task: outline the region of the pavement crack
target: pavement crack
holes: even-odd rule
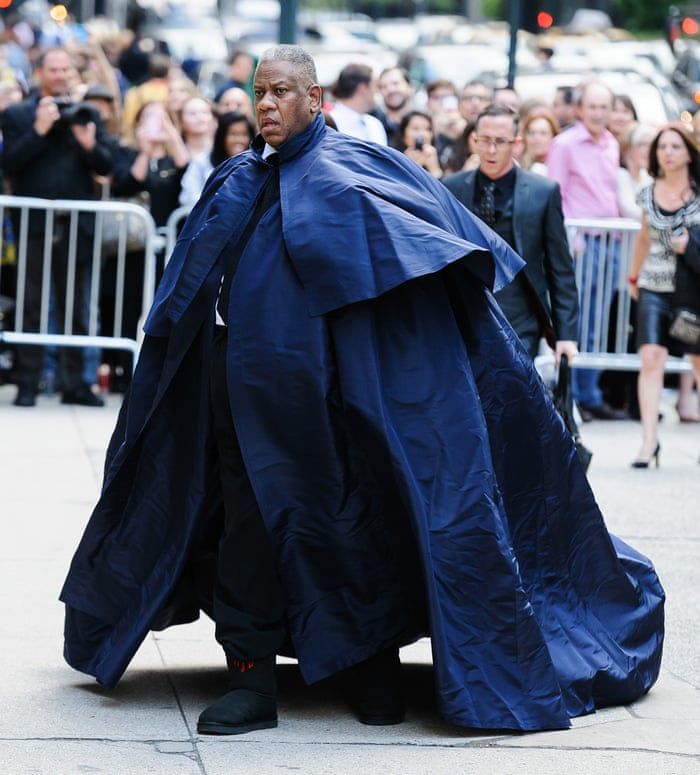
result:
[[[514,744],[502,745],[496,740],[450,743],[405,741],[354,741],[338,740],[320,741],[316,740],[296,741],[286,740],[266,740],[264,745],[302,747],[306,746],[349,747],[371,747],[384,748],[393,747],[426,749],[487,749],[532,751],[595,752],[639,753],[644,754],[670,756],[692,761],[700,761],[700,753],[690,753],[650,748],[624,746],[548,745],[520,745]],[[236,739],[236,746],[260,745],[260,738],[250,740]],[[228,742],[223,738],[212,742],[220,745]]]
[[[181,716],[187,730],[194,754],[191,758],[197,765],[202,775],[206,775],[206,771],[198,747],[198,737],[193,734],[188,720],[183,707],[179,693],[175,685],[161,650],[159,641],[152,637],[156,649],[166,674],[166,678],[175,698]]]
[[[406,748],[431,749],[467,749],[530,750],[576,752],[606,752],[635,753],[670,756],[692,761],[700,761],[700,753],[689,753],[651,748],[622,746],[550,745],[543,744],[533,745],[511,743],[507,745],[501,744],[506,740],[511,740],[510,736],[497,739],[444,743],[436,742],[401,741],[337,740],[321,741],[317,740],[297,741],[286,739],[267,739],[264,744],[272,747],[283,746],[371,747],[384,748],[395,746]],[[159,753],[167,755],[185,755],[191,760],[197,762],[201,771],[205,773],[196,745],[193,745],[193,752],[160,750],[158,746],[193,744],[197,741],[190,738],[178,740],[119,738],[92,738],[61,736],[54,737],[32,737],[26,738],[0,737],[1,742],[80,742],[116,744],[129,743],[155,746]],[[236,746],[256,746],[261,744],[261,740],[257,738],[247,740],[239,737],[235,740]],[[220,745],[230,742],[226,737],[207,741]]]
[[[645,753],[676,757],[682,759],[700,761],[700,753],[690,753],[650,748],[633,747],[595,746],[565,746],[543,745],[528,746],[522,745],[510,745],[506,746],[495,745],[491,746],[476,746],[479,747],[492,747],[501,750],[509,749],[526,750],[544,750],[567,751],[596,752],[637,753]]]
[[[692,543],[696,543],[700,542],[700,537],[688,536],[659,536],[620,534],[618,537],[625,541],[633,542],[652,541],[666,544],[670,543],[675,544]]]
[[[157,739],[131,738],[127,737],[121,738],[91,737],[59,736],[46,736],[22,737],[0,736],[0,742],[78,742],[131,743],[147,745],[157,745],[177,743],[184,744],[190,743],[191,739]]]
[[[687,678],[684,677],[671,670],[664,668],[665,672],[673,677],[677,680],[696,690],[700,690],[700,686]]]
[[[94,450],[92,450],[83,431],[83,427],[79,413],[73,407],[72,417],[77,431],[77,435],[81,443],[83,453],[86,457],[96,483],[99,487],[102,484],[103,470],[101,466],[96,465]],[[104,461],[104,454],[102,458]]]

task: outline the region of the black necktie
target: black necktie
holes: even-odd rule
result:
[[[496,221],[495,198],[495,181],[486,181],[482,187],[479,214],[481,218],[488,226],[493,227]]]
[[[279,154],[275,153],[267,157],[265,161],[273,166],[272,174],[261,192],[254,210],[243,232],[237,242],[226,251],[224,272],[218,301],[216,306],[219,314],[224,321],[228,324],[228,311],[231,285],[237,269],[240,258],[250,237],[265,213],[279,198]]]

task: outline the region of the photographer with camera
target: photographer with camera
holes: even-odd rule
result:
[[[432,120],[428,114],[415,110],[408,113],[402,118],[397,131],[397,148],[436,178],[440,178],[443,174],[440,164],[437,151],[433,144],[433,125]]]
[[[63,48],[50,48],[41,55],[36,68],[37,93],[21,103],[9,107],[1,117],[4,140],[3,167],[15,195],[51,199],[95,199],[93,174],[108,175],[112,168],[112,160],[98,111],[91,105],[73,102],[68,95],[74,66],[68,53]],[[24,297],[24,332],[39,331],[46,220],[43,212],[31,211],[29,216]],[[94,232],[94,215],[82,214],[79,218],[74,290],[72,333],[87,334],[87,301],[90,292],[92,243]],[[64,329],[68,269],[69,217],[56,214],[51,237],[51,275],[60,332]],[[103,403],[83,380],[83,352],[82,348],[68,347],[61,350],[60,375],[64,403],[100,407]],[[44,347],[26,345],[19,348],[16,368],[18,389],[15,405],[29,407],[35,405]]]

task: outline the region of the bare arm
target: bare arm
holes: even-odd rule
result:
[[[650,238],[647,215],[643,212],[641,222],[641,227],[636,239],[634,251],[628,279],[630,288],[630,294],[634,299],[638,299],[638,291],[637,282],[641,268],[647,256],[650,244]]]

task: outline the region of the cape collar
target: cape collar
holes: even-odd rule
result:
[[[321,112],[319,112],[306,129],[288,140],[277,149],[280,164],[285,163],[319,142],[322,137],[326,132],[326,126]],[[259,133],[253,141],[251,147],[254,155],[261,161],[263,161],[262,153],[265,147],[265,141]]]

